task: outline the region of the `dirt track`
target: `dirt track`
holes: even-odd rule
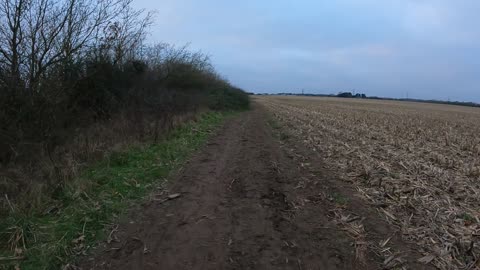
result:
[[[425,267],[414,262],[420,256],[412,251],[411,246],[401,241],[394,231],[381,221],[378,215],[361,201],[354,198],[354,191],[339,186],[328,172],[317,173],[323,167],[305,168],[303,162],[308,161],[306,150],[294,145],[286,146],[275,137],[267,122],[268,117],[260,105],[255,104],[255,108],[228,122],[197,155],[192,158],[168,188],[168,194],[180,193],[182,197],[164,202],[151,200],[133,211],[127,220],[120,225],[113,238],[119,239],[97,250],[92,258],[86,258],[81,267],[87,269],[381,269],[385,259],[368,250],[359,253],[358,240],[347,234],[339,224],[335,222],[332,211],[336,204],[328,197],[328,192],[340,192],[341,196],[353,197],[343,211],[353,210],[363,218],[367,232],[365,241],[378,241],[392,237],[390,244],[402,255],[406,265],[411,269],[419,269]]]

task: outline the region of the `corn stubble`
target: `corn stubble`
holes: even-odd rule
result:
[[[424,256],[419,261],[425,263],[430,263],[440,269],[471,269],[480,268],[480,130],[480,109],[454,106],[404,102],[325,98],[285,97],[260,97],[259,101],[300,140],[324,157],[326,163],[337,171],[339,177],[355,186],[359,194],[376,207],[381,216],[401,231],[404,240],[415,243]]]

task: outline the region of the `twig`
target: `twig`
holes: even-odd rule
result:
[[[0,261],[9,261],[18,260],[22,260],[26,258],[23,256],[17,256],[15,257],[0,257]]]
[[[176,193],[174,194],[168,195],[167,198],[163,199],[154,199],[154,201],[160,201],[158,202],[163,203],[167,201],[176,199],[182,196],[181,195],[180,193]]]
[[[229,189],[231,189],[233,185],[233,183],[237,180],[234,178],[231,182],[229,186]]]
[[[15,212],[15,210],[9,199],[7,194],[5,194],[5,197],[8,204],[12,212]]]

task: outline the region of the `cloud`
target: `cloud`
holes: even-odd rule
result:
[[[477,14],[472,14],[470,9],[478,10],[480,6],[476,1],[446,1],[442,0],[430,1],[420,1],[407,1],[403,19],[403,23],[406,30],[416,39],[440,45],[455,45],[459,46],[468,45],[478,45],[480,40],[478,29],[470,22],[478,21]]]
[[[326,52],[325,54],[332,64],[343,66],[351,65],[360,61],[363,63],[370,61],[382,60],[393,56],[394,50],[387,46],[379,44],[369,44],[355,47],[339,48],[334,48]]]
[[[236,84],[251,91],[277,91],[289,88],[309,88],[316,91],[334,92],[344,89],[364,89],[368,93],[384,96],[396,96],[409,90],[411,96],[427,98],[445,98],[453,93],[463,99],[480,101],[480,92],[475,91],[480,84],[478,75],[480,51],[480,18],[477,13],[480,8],[480,1],[476,0],[361,0],[316,1],[312,0],[293,1],[289,0],[236,1],[210,0],[201,1],[187,0],[167,0],[155,2],[147,0],[134,0],[134,4],[142,8],[155,9],[159,12],[149,40],[183,44],[191,42],[192,49],[199,49],[211,55],[220,72]]]

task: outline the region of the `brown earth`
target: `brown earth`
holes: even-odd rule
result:
[[[268,122],[269,117],[260,104],[255,104],[254,109],[228,121],[218,133],[209,140],[208,144],[191,159],[172,181],[165,194],[182,194],[177,198],[166,201],[152,199],[133,210],[110,236],[109,242],[95,251],[91,258],[86,258],[80,265],[82,269],[380,269],[405,267],[411,269],[422,269],[427,267],[415,262],[421,255],[416,253],[411,245],[403,242],[395,229],[390,227],[373,208],[355,195],[355,190],[335,179],[335,175],[322,165],[321,156],[314,154],[293,139],[279,140]],[[386,258],[373,247],[390,238],[387,247],[395,251],[395,256]],[[360,237],[348,231],[348,222],[361,222],[365,231]],[[347,198],[340,205],[332,197],[340,196]],[[340,220],[338,212],[350,218]]]

